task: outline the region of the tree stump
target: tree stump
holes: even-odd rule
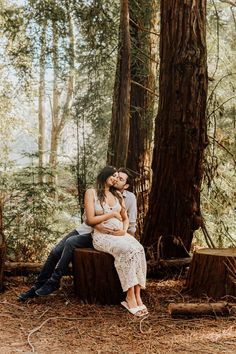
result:
[[[6,247],[5,237],[3,231],[3,197],[2,199],[0,195],[0,291],[4,290],[3,289],[4,268],[5,263]]]
[[[4,242],[3,244],[0,245],[0,291],[3,291],[3,286],[4,270],[4,266],[6,250],[6,246]]]
[[[196,297],[200,297],[204,295],[215,299],[219,299],[227,295],[236,296],[236,248],[230,248],[228,249],[203,249],[197,250],[194,254],[189,270],[186,282],[186,290]]]
[[[113,256],[103,252],[98,251],[94,249],[77,248],[74,252],[73,263],[75,292],[79,299],[80,299],[86,303],[95,304],[93,303],[104,304],[119,304],[124,298],[124,294],[122,290],[119,278],[114,265],[114,260]]]

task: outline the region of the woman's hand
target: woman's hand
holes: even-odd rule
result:
[[[95,225],[95,227],[94,228],[101,233],[108,234],[112,234],[113,230],[113,228],[106,226],[106,222],[103,223],[102,223]]]
[[[124,236],[126,233],[126,231],[122,229],[115,229],[112,231],[112,235],[115,236]]]

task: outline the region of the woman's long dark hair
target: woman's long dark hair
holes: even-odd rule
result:
[[[102,207],[106,197],[105,194],[105,184],[107,179],[111,176],[118,172],[116,168],[112,166],[107,166],[103,168],[98,175],[96,181],[96,190],[98,199]],[[110,187],[110,191],[119,201],[122,207],[122,197],[120,193],[112,186]]]

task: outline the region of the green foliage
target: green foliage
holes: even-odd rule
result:
[[[39,169],[33,165],[15,171],[1,172],[1,194],[4,195],[4,207],[3,211],[4,223],[4,232],[6,237],[7,245],[8,258],[15,261],[41,261],[45,256],[49,248],[65,233],[70,231],[75,227],[75,223],[70,216],[76,214],[77,206],[76,197],[68,193],[64,187],[57,187],[55,190],[50,183],[39,184],[38,179]],[[45,169],[44,174],[48,174],[51,172]]]
[[[225,3],[217,1],[208,2],[208,25],[207,29],[208,47],[209,85],[208,105],[207,109],[208,117],[208,128],[209,144],[206,152],[205,177],[201,197],[202,211],[207,229],[216,247],[221,247],[236,246],[236,223],[235,219],[236,201],[236,193],[235,189],[236,181],[236,146],[235,142],[236,134],[236,112],[235,108],[236,98],[236,64],[235,59],[236,55],[235,36],[236,32],[235,21],[236,10]],[[201,232],[197,232],[196,236],[198,244],[205,245]]]
[[[13,4],[12,6],[4,7],[0,12],[1,35],[6,37],[8,39],[5,43],[5,50],[7,54],[5,57],[6,64],[8,65],[7,60],[8,58],[17,72],[23,80],[27,80],[31,76],[33,47],[33,43],[32,39],[29,34],[27,28],[27,20],[24,15],[23,7],[15,7]]]
[[[3,71],[0,70],[1,80],[0,95],[0,113],[1,127],[0,132],[1,193],[4,197],[4,226],[7,239],[9,256],[15,260],[41,260],[47,250],[63,233],[71,230],[74,226],[74,222],[69,216],[77,215],[78,202],[75,197],[78,186],[79,205],[83,210],[83,195],[86,188],[92,184],[99,169],[105,164],[112,105],[112,101],[118,44],[120,1],[108,0],[26,0],[23,5],[17,5],[16,1],[0,1],[0,24],[1,54],[0,69],[4,67],[4,76],[10,74],[7,80],[3,76]],[[236,152],[235,139],[235,80],[236,74],[235,9],[218,0],[208,1],[208,18],[207,22],[209,81],[208,116],[209,145],[206,156],[206,170],[202,194],[202,211],[207,228],[216,245],[221,246],[232,245],[236,234],[236,226],[234,222],[235,204],[235,156]],[[47,119],[51,113],[51,99],[47,99],[52,93],[52,26],[56,28],[59,43],[58,60],[60,103],[62,108],[71,60],[68,36],[69,32],[68,19],[71,15],[75,26],[75,86],[72,109],[70,111],[77,142],[77,156],[70,156],[73,165],[59,164],[59,183],[55,190],[49,183],[38,184],[38,170],[35,165],[38,157],[34,156],[34,163],[26,167],[11,166],[9,157],[17,131],[21,130],[24,137],[28,133],[22,129],[23,124],[15,107],[20,104],[17,99],[16,78],[26,84],[23,88],[24,92],[30,91],[32,117],[25,119],[36,119],[39,61],[41,44],[40,40],[43,27],[46,22],[46,71]],[[132,46],[132,65],[141,63],[137,72],[141,76],[145,77],[146,71],[142,63],[149,54],[144,45],[141,50],[140,43],[144,43],[148,33],[148,21],[150,8],[147,0],[143,0],[144,5],[140,6],[141,1],[130,0],[132,18],[131,31],[135,32],[138,27],[146,27],[139,34],[137,41],[133,39]],[[204,241],[201,233],[196,232],[197,242],[203,245]],[[44,169],[46,176],[54,171]],[[143,17],[142,24],[138,20],[141,13]]]
[[[78,141],[80,145],[77,158],[78,174],[78,179],[83,181],[83,190],[93,182],[98,171],[106,162],[106,155],[108,140],[108,132],[110,123],[114,82],[117,56],[119,16],[119,1],[108,1],[104,2],[93,0],[91,1],[74,1],[75,11],[80,37],[77,49],[78,56],[77,83],[79,89],[76,91],[74,103],[74,120],[78,128]]]
[[[53,55],[52,32],[55,28],[58,36],[58,74],[59,106],[62,107],[71,63],[68,20],[71,15],[75,28],[75,47],[76,51],[74,59],[75,67],[74,71],[75,75],[74,103],[69,113],[77,128],[77,146],[78,152],[74,162],[73,173],[76,173],[79,192],[79,205],[83,209],[83,194],[88,185],[92,184],[98,170],[105,164],[109,122],[111,115],[113,84],[115,69],[119,19],[119,1],[110,1],[102,2],[98,1],[52,0],[27,0],[21,6],[12,1],[4,3],[1,7],[0,20],[2,42],[1,49],[4,54],[4,71],[8,68],[12,75],[14,84],[19,79],[24,92],[29,89],[31,96],[31,106],[34,110],[33,115],[29,120],[36,119],[35,104],[38,97],[37,89],[41,43],[41,33],[46,24],[46,88],[47,100],[46,111],[47,119],[51,114],[51,104],[52,98],[48,98],[52,91]],[[19,169],[15,166],[10,172],[9,160],[2,160],[6,169],[0,177],[4,180],[6,190],[4,210],[5,232],[7,237],[8,249],[13,259],[21,260],[40,259],[56,238],[67,230],[71,230],[71,222],[66,218],[62,219],[63,213],[77,214],[78,203],[70,194],[72,189],[74,193],[76,186],[71,173],[61,163],[58,167],[59,179],[57,190],[52,190],[50,184],[38,184],[38,172],[35,164]],[[13,135],[7,139],[2,130],[8,152],[11,152]],[[9,104],[17,101],[5,85],[5,91],[9,96]],[[19,132],[19,116],[15,116],[15,127]],[[72,187],[68,185],[68,180],[72,181]],[[9,123],[6,119],[5,132]],[[34,164],[39,157],[34,156]],[[9,115],[14,110],[9,109]],[[45,176],[50,171],[45,170]],[[65,174],[69,179],[63,179]],[[60,162],[60,151],[58,153]]]

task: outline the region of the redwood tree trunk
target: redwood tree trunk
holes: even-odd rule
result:
[[[127,165],[126,164],[128,152],[129,132],[130,122],[129,124],[130,101],[130,44],[129,21],[129,13],[128,0],[121,0],[120,30],[120,35],[118,55],[115,84],[113,98],[112,117],[110,130],[109,147],[108,145],[107,163],[119,167]]]
[[[200,208],[200,190],[203,173],[203,153],[207,144],[206,127],[207,65],[205,23],[206,19],[206,0],[171,0],[167,1],[161,0],[161,27],[160,50],[160,77],[159,82],[160,97],[155,132],[152,170],[153,168],[153,179],[150,197],[150,205],[145,221],[144,232],[142,236],[142,244],[152,250],[160,235],[177,235],[181,238],[185,246],[189,251],[194,231],[200,226],[201,219]],[[176,257],[175,250],[172,251]]]
[[[130,29],[132,46],[131,49],[131,78],[130,129],[128,158],[126,167],[135,172],[134,189],[137,198],[138,210],[137,234],[140,235],[143,225],[143,221],[147,211],[148,203],[148,196],[150,192],[151,176],[151,167],[154,119],[155,115],[154,111],[157,100],[156,90],[157,72],[157,46],[158,40],[157,27],[158,15],[157,0],[152,1],[150,5],[150,0],[132,0],[129,2],[131,27]]]

